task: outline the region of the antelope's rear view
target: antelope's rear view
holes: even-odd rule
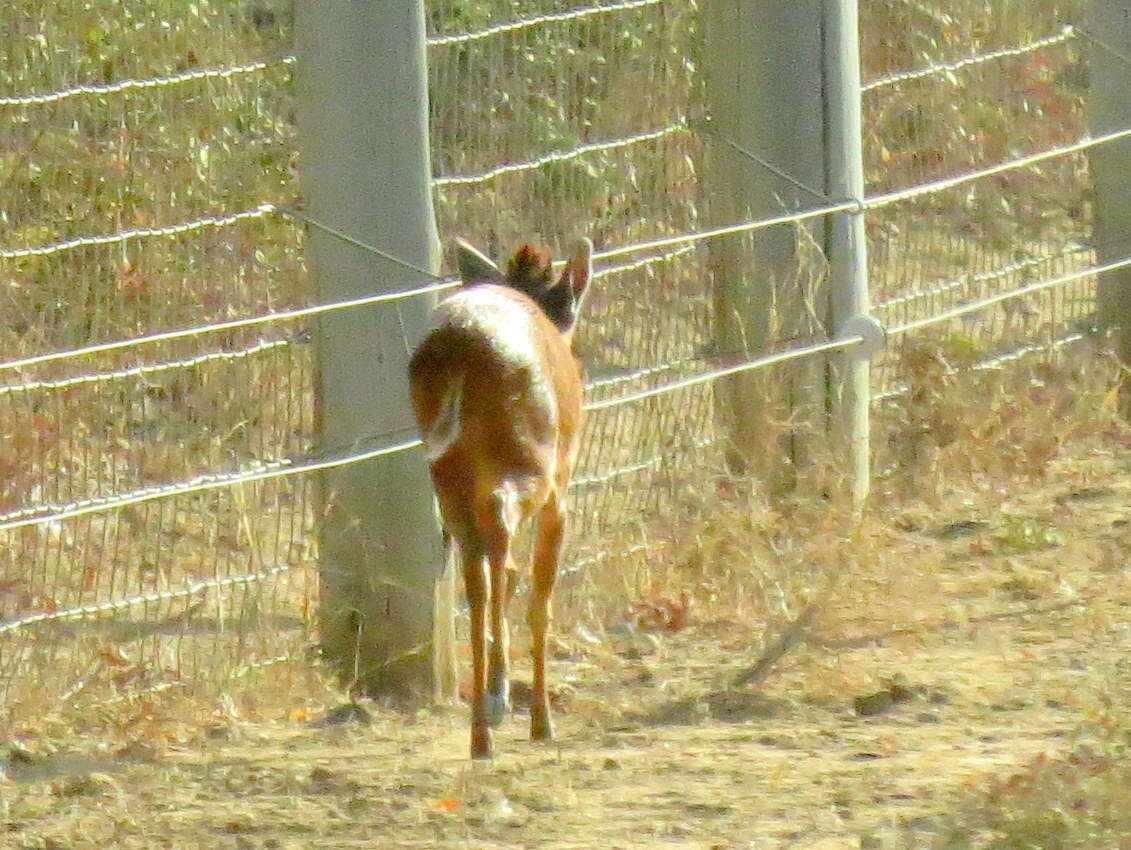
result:
[[[422,435],[447,539],[457,543],[470,610],[473,681],[471,756],[492,756],[491,727],[500,724],[509,703],[507,603],[516,585],[511,551],[517,526],[528,517],[536,522],[528,619],[532,633],[533,677],[531,708],[531,738],[550,741],[553,735],[545,677],[545,651],[552,588],[555,581],[566,520],[565,497],[580,432],[582,387],[580,369],[571,349],[571,337],[591,275],[591,243],[578,241],[559,280],[553,279],[549,253],[523,244],[509,261],[505,273],[466,243],[458,244],[459,268],[464,287],[436,307],[431,330],[415,351],[409,366],[412,403]],[[488,601],[492,618],[489,660],[485,633]]]

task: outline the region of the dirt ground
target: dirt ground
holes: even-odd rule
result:
[[[944,504],[883,511],[869,525],[868,560],[817,611],[805,636],[757,686],[726,688],[729,679],[756,659],[754,625],[705,610],[677,630],[562,634],[551,672],[558,686],[556,743],[531,745],[521,707],[498,730],[494,762],[469,762],[466,709],[427,711],[408,717],[374,707],[326,722],[332,700],[294,694],[284,703],[247,696],[212,713],[208,724],[186,721],[174,695],[154,695],[139,704],[114,741],[41,734],[33,724],[6,752],[0,784],[0,846],[16,848],[386,848],[524,847],[869,848],[928,846],[962,804],[1041,758],[1059,759],[1081,747],[1131,676],[1131,441],[1124,431],[1056,463],[1048,477],[1007,494],[989,489],[950,496]]]

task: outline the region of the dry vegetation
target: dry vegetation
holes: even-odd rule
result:
[[[1012,408],[1016,432],[995,432],[984,409],[971,409],[958,382],[947,414],[959,429],[987,428],[981,442],[937,448],[929,493],[905,494],[899,476],[883,478],[873,511],[856,522],[815,498],[769,506],[741,488],[718,488],[649,530],[650,552],[603,565],[564,594],[553,667],[560,735],[550,748],[528,744],[521,702],[502,730],[495,763],[468,762],[464,708],[399,715],[366,701],[350,709],[313,664],[288,664],[257,673],[215,700],[169,690],[84,702],[79,711],[55,704],[19,726],[7,746],[0,796],[0,844],[19,848],[146,847],[497,847],[1116,848],[1131,843],[1127,748],[1131,742],[1127,559],[1131,558],[1131,429],[1112,415],[1114,372],[1093,357],[1035,364],[989,402]],[[1044,441],[1051,417],[1063,417],[1053,450]],[[1018,385],[1045,388],[1038,398],[1017,395]],[[732,685],[763,659],[751,685]]]
[[[530,746],[521,701],[502,731],[494,764],[468,763],[463,706],[403,715],[368,701],[352,704],[300,645],[316,608],[309,481],[189,497],[0,538],[0,610],[6,618],[289,563],[288,578],[36,630],[0,660],[25,678],[7,688],[0,754],[0,848],[239,848],[462,847],[1131,848],[1130,673],[1131,430],[1112,416],[1117,374],[1091,332],[1092,282],[893,343],[877,370],[874,496],[870,512],[857,520],[817,493],[835,488],[836,465],[819,456],[798,475],[799,492],[777,500],[718,471],[711,391],[695,390],[592,416],[577,507],[578,556],[559,593],[554,662],[559,743]],[[289,72],[277,64],[263,75],[122,99],[68,101],[47,110],[16,110],[0,154],[9,247],[120,227],[145,226],[290,199],[295,190]],[[67,389],[5,394],[0,411],[0,511],[100,495],[306,453],[312,441],[310,354],[303,328],[288,327],[240,359]],[[612,25],[592,20],[432,52],[436,173],[462,173],[663,125],[698,109],[696,6],[644,7]],[[11,356],[301,303],[309,296],[297,230],[283,220],[226,230],[7,262],[3,350]],[[886,210],[870,219],[870,249],[877,302],[948,281],[950,286],[881,310],[890,325],[1090,262],[1085,162],[1076,158]],[[983,165],[1075,137],[1084,129],[1078,43],[868,96],[870,188],[889,189]],[[604,247],[701,226],[697,182],[703,140],[686,128],[659,139],[437,193],[443,229],[504,246],[534,227],[553,240],[584,228]],[[101,0],[78,11],[27,0],[0,70],[5,93],[254,60],[287,52],[286,16],[212,0],[150,5],[132,16]],[[605,398],[711,365],[710,308],[702,251],[692,250],[606,280],[594,295],[582,353]],[[862,2],[867,76],[1040,37],[1080,11],[1076,0],[960,0],[944,12],[912,0]],[[460,32],[513,14],[502,0],[433,2],[433,31]],[[162,348],[152,361],[255,345],[252,334]],[[823,281],[822,257],[804,256],[798,283]],[[137,365],[132,353],[84,364],[92,371]],[[782,412],[770,437],[797,435],[799,425]],[[1087,337],[1057,354],[1045,351],[1070,332]],[[57,30],[56,51],[35,33]],[[986,363],[1025,345],[1017,360]],[[70,375],[48,367],[24,378]],[[471,121],[468,102],[490,99]]]

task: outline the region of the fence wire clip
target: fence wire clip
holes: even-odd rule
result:
[[[859,344],[847,350],[849,357],[871,358],[884,350],[887,345],[887,331],[883,324],[872,314],[858,314],[846,320],[840,327],[838,336],[842,339],[858,337],[863,341]]]

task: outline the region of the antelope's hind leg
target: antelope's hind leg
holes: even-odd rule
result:
[[[546,642],[551,613],[551,595],[557,574],[566,519],[565,512],[555,495],[541,508],[536,518],[536,535],[532,569],[532,587],[528,619],[531,630],[533,671],[531,710],[531,740],[548,741],[554,738],[545,675]]]
[[[484,524],[485,545],[490,587],[491,645],[484,703],[487,722],[493,727],[501,724],[509,707],[509,629],[507,619],[507,606],[514,589],[514,570],[511,554],[514,531],[517,521],[514,508],[508,501],[507,494],[503,493],[491,498],[490,515]]]
[[[486,640],[487,577],[485,573],[484,547],[478,539],[458,541],[470,616],[470,640],[473,674],[472,681],[471,734],[471,758],[492,758],[492,741],[485,701],[487,671]]]

